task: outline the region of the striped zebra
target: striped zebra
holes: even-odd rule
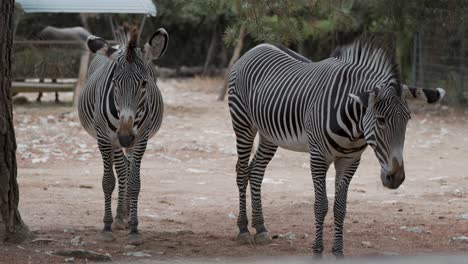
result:
[[[349,45],[338,48],[331,57],[319,62],[313,62],[290,50],[268,44],[261,44],[250,50],[237,61],[230,72],[228,91],[229,107],[236,139],[238,158],[236,169],[239,194],[239,213],[237,223],[240,232],[237,240],[243,243],[267,243],[272,239],[264,223],[261,196],[261,185],[266,167],[273,157],[278,147],[310,154],[310,164],[315,193],[314,209],[316,233],[313,249],[315,257],[321,257],[323,250],[323,229],[324,219],[328,211],[328,202],[326,190],[326,174],[332,162],[335,166],[334,235],[332,251],[337,258],[343,256],[343,223],[345,218],[348,187],[360,161],[361,156],[368,145],[373,149],[381,167],[380,175],[383,185],[392,189],[398,188],[405,178],[403,159],[403,149],[406,127],[411,114],[405,99],[410,98],[425,99],[429,104],[438,101],[444,96],[444,90],[440,88],[434,90],[409,87],[401,84],[393,49],[383,40],[377,37],[359,38]],[[246,190],[249,183],[251,192],[252,226],[257,230],[253,242],[250,236],[246,211]],[[259,143],[254,155],[250,160],[255,136],[259,134]]]
[[[141,244],[142,238],[138,231],[137,207],[140,188],[140,169],[141,161],[149,139],[157,132],[161,125],[163,117],[163,102],[161,93],[157,85],[156,72],[151,60],[159,58],[166,49],[168,41],[168,33],[163,29],[158,29],[152,36],[142,49],[137,47],[138,31],[134,27],[129,33],[125,43],[121,43],[120,48],[112,47],[103,39],[95,36],[88,37],[87,46],[96,55],[89,67],[88,78],[85,88],[79,98],[78,111],[81,124],[88,133],[96,139],[103,159],[104,171],[102,182],[105,204],[103,239],[107,241],[113,241],[112,229],[123,229],[127,227],[125,222],[128,217],[128,225],[130,229],[129,240],[131,244]],[[114,168],[118,178],[118,200],[117,211],[114,222],[111,209],[111,196],[115,186]]]

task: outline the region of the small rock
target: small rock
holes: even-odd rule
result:
[[[457,189],[459,188],[455,189],[452,193],[454,196],[459,197],[463,197],[464,193],[464,190],[462,189]]]
[[[439,216],[438,219],[442,219],[440,220],[445,219],[447,218],[444,216]]]
[[[131,250],[135,249],[137,247],[134,245],[126,245],[125,247],[124,245],[124,250],[128,251]]]
[[[306,239],[310,236],[306,233],[304,233],[302,237],[302,239]]]
[[[457,237],[453,237],[452,240],[454,241],[458,241],[468,243],[468,237],[466,236],[461,236]]]
[[[66,228],[64,229],[64,233],[69,233],[73,235],[74,235],[76,231],[74,229]]]
[[[73,257],[69,258],[65,258],[65,262],[68,263],[75,263],[75,258]]]
[[[70,243],[72,246],[79,247],[84,246],[85,243],[81,237],[82,236],[77,236],[72,239],[71,239]]]
[[[296,235],[291,231],[289,232],[288,232],[284,234],[279,234],[277,237],[277,238],[291,240],[296,239]]]
[[[372,246],[371,242],[367,241],[362,241],[361,244],[366,247],[368,248],[372,248]]]
[[[460,219],[467,220],[468,220],[468,213],[467,213],[460,215]]]
[[[231,211],[228,215],[228,218],[231,219],[236,219],[236,217]]]
[[[404,230],[410,232],[418,233],[422,233],[423,231],[424,230],[420,227],[410,227],[402,226],[401,225],[400,230]]]
[[[140,257],[152,257],[152,255],[150,255],[150,254],[139,251],[135,251],[137,252],[130,252],[123,254],[127,256]]]

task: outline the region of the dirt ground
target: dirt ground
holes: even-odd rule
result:
[[[115,231],[117,240],[113,242],[101,242],[98,235],[102,227],[103,207],[103,193],[101,187],[102,167],[101,158],[94,140],[84,132],[70,103],[53,104],[53,94],[45,95],[43,104],[15,105],[14,112],[18,150],[18,177],[20,188],[20,210],[24,220],[37,238],[50,238],[45,242],[29,241],[19,245],[4,245],[0,247],[0,263],[64,263],[65,257],[51,256],[49,252],[57,249],[82,248],[111,254],[113,260],[193,258],[205,257],[209,258],[271,256],[302,256],[310,254],[314,231],[313,203],[314,195],[307,154],[293,152],[280,149],[267,169],[262,190],[266,224],[272,234],[281,236],[268,245],[258,246],[240,245],[236,244],[238,196],[234,170],[236,159],[234,139],[226,102],[216,102],[216,92],[223,80],[197,78],[193,79],[168,79],[159,81],[165,102],[165,118],[161,130],[150,142],[142,164],[142,187],[139,203],[140,228],[145,240],[144,244],[136,248],[127,247],[126,231]],[[378,163],[372,151],[367,150],[350,187],[345,239],[345,255],[352,256],[405,255],[441,253],[458,254],[468,251],[468,241],[453,239],[468,235],[468,168],[466,151],[468,147],[468,115],[446,107],[437,106],[421,108],[416,106],[408,128],[405,149],[406,182],[397,190],[387,190],[380,182]],[[326,218],[325,235],[325,254],[330,256],[333,224],[332,212]],[[333,199],[334,172],[332,168],[328,176],[327,186],[331,206]],[[146,257],[126,256],[130,252],[144,252]],[[78,236],[85,242],[72,245],[71,240]],[[71,101],[71,94],[61,94],[61,100]],[[35,94],[27,94],[29,100],[34,100]],[[117,198],[115,191],[113,210]],[[86,263],[78,258],[76,263]]]

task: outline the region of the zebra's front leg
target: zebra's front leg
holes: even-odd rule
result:
[[[262,208],[261,193],[261,187],[265,171],[267,166],[273,157],[278,147],[271,142],[264,138],[260,137],[259,145],[256,152],[254,157],[250,164],[250,177],[249,179],[251,192],[252,212],[252,226],[256,229],[255,242],[258,244],[263,244],[271,242],[271,236],[265,226]]]
[[[112,227],[115,230],[122,230],[128,228],[128,213],[129,211],[127,195],[127,184],[130,166],[129,167],[129,162],[125,156],[121,148],[117,148],[114,153],[114,163],[115,169],[117,173],[118,183],[118,200],[117,211]]]
[[[138,230],[138,199],[141,186],[140,177],[140,166],[142,158],[146,148],[147,140],[142,140],[139,144],[133,147],[130,151],[129,163],[130,167],[130,172],[127,184],[127,199],[129,199],[129,204],[130,208],[129,213],[129,220],[128,222],[130,230],[129,237],[129,243],[133,245],[139,245],[143,243],[143,239]]]
[[[343,249],[344,221],[346,214],[346,209],[348,189],[351,180],[360,162],[360,158],[354,159],[348,159],[342,158],[335,161],[336,174],[335,181],[335,190],[334,213],[334,237],[332,249],[333,254],[338,258],[343,258]]]
[[[102,182],[102,186],[104,194],[104,219],[103,217],[104,227],[102,233],[102,237],[104,241],[110,241],[114,240],[112,232],[112,226],[113,220],[111,207],[112,193],[115,187],[115,178],[113,170],[113,150],[112,146],[109,141],[103,140],[98,140],[98,146],[102,156],[104,168],[104,172]]]
[[[310,159],[311,169],[314,186],[315,200],[314,206],[315,224],[316,230],[315,239],[312,247],[315,258],[321,258],[324,249],[323,240],[323,230],[324,220],[326,215],[328,211],[328,202],[326,190],[326,173],[329,167],[330,163],[319,153],[315,152],[311,152]]]

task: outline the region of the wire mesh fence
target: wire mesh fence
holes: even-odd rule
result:
[[[420,25],[418,31],[414,35],[412,59],[411,79],[414,85],[431,88],[438,87],[442,87],[447,90],[447,94],[444,100],[447,104],[458,106],[468,106],[468,30],[467,19],[468,11],[464,8],[453,8],[447,6],[432,10]]]

